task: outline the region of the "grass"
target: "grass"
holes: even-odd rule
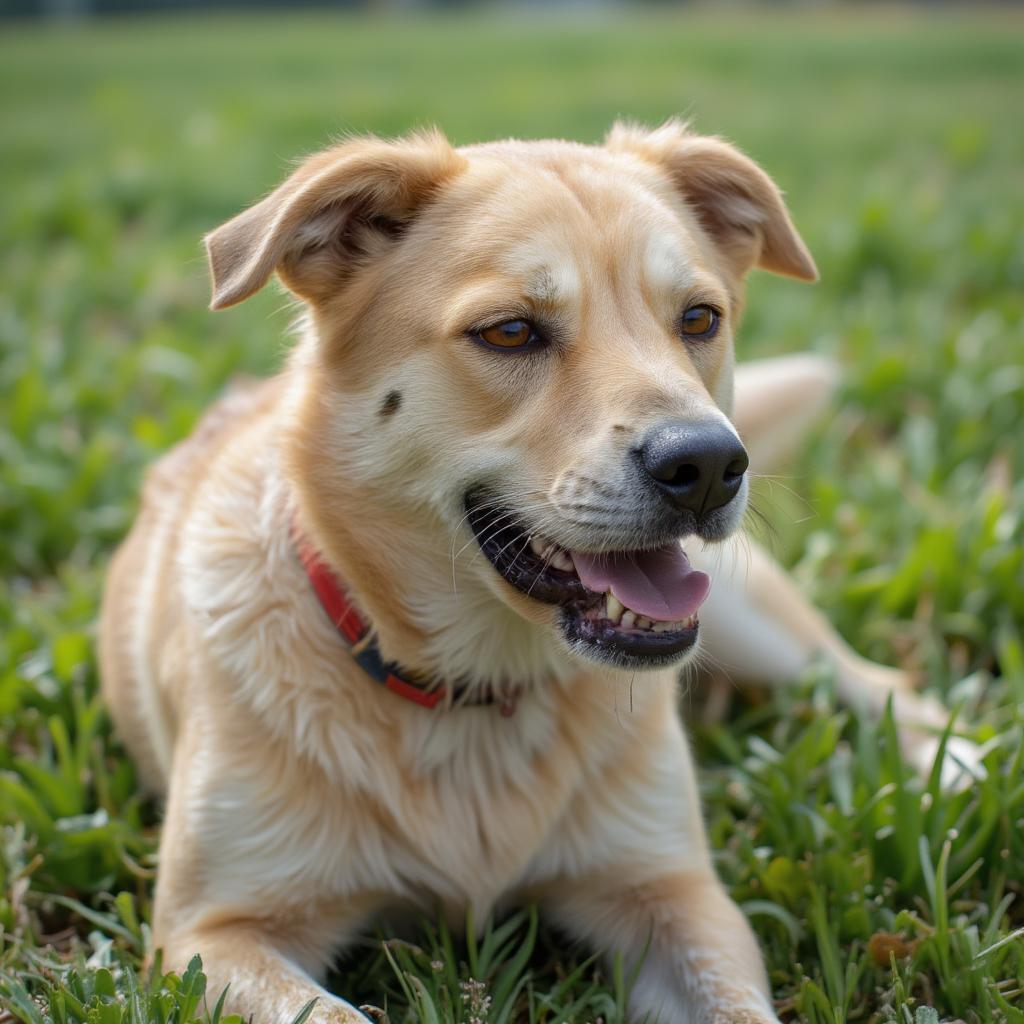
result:
[[[718,869],[759,932],[782,1018],[810,1022],[1024,1022],[1024,530],[1024,225],[1021,21],[1010,13],[936,17],[876,14],[609,17],[571,26],[552,20],[372,22],[313,15],[237,19],[105,21],[62,28],[8,25],[0,39],[0,272],[0,1004],[25,1024],[182,1024],[221,1017],[197,964],[183,978],[145,967],[159,809],[143,798],[97,698],[93,628],[106,558],[132,518],[142,467],[182,436],[234,371],[268,372],[278,363],[287,314],[271,292],[225,315],[209,315],[198,237],[277,181],[291,157],[346,129],[394,132],[437,121],[459,142],[511,134],[598,138],[616,114],[654,122],[679,111],[741,143],[781,181],[824,276],[815,289],[755,275],[740,353],[762,354],[810,347],[836,356],[847,368],[843,399],[787,479],[758,498],[777,529],[771,544],[859,651],[922,670],[930,687],[960,709],[958,728],[984,745],[988,779],[955,795],[903,767],[889,721],[876,727],[836,708],[829,678],[813,672],[786,693],[735,696],[724,722],[692,718]],[[630,980],[568,949],[525,909],[468,943],[428,920],[411,942],[372,936],[339,966],[333,985],[350,998],[386,1009],[391,1021],[619,1021]]]

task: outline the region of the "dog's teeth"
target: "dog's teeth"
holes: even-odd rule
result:
[[[558,550],[551,556],[550,565],[559,570],[569,572],[574,571],[574,564],[570,556],[565,551]]]
[[[636,627],[642,629],[652,629],[653,623],[650,618],[643,616],[638,616],[636,619]]]
[[[540,557],[544,557],[550,545],[545,541],[538,537],[532,537],[530,541],[530,547],[534,554],[538,555]]]
[[[658,621],[653,623],[652,630],[657,633],[663,633],[677,630],[679,628],[677,623],[666,621]]]
[[[620,624],[623,628],[632,628],[635,626],[637,617],[635,613],[630,610],[625,610],[621,617]]]
[[[606,618],[613,623],[618,624],[623,615],[624,607],[620,601],[611,593],[606,593]]]

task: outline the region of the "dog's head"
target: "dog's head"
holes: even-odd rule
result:
[[[721,540],[738,527],[747,502],[747,455],[730,421],[734,330],[740,313],[742,277],[753,266],[812,281],[816,270],[770,178],[732,146],[670,123],[654,131],[616,126],[600,148],[564,142],[502,142],[455,150],[437,133],[396,141],[354,139],[310,158],[272,195],[207,236],[216,308],[232,305],[258,290],[274,271],[308,306],[311,329],[292,360],[297,386],[292,469],[321,536],[377,537],[357,576],[415,571],[419,600],[446,601],[454,582],[473,580],[511,613],[527,619],[583,657],[630,668],[681,661],[697,640],[697,613],[710,581],[689,567],[681,539]]]

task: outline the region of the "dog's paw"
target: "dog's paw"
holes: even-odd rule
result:
[[[701,1024],[781,1024],[767,995],[760,992],[750,992],[736,999],[727,997],[721,1002],[710,1006],[705,1014],[699,1017]]]
[[[781,1024],[778,1017],[772,1012],[742,1008],[734,1010],[715,1010],[711,1016],[706,1018],[706,1024]]]
[[[379,1024],[376,1020],[360,1009],[335,995],[328,999],[319,1000],[307,1024]]]

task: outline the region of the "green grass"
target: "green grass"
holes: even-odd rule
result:
[[[772,546],[863,654],[923,670],[932,688],[960,708],[959,728],[985,746],[989,778],[966,793],[947,794],[903,768],[889,722],[876,728],[836,709],[827,677],[813,673],[785,693],[737,697],[724,723],[693,722],[718,868],[759,932],[783,1018],[812,1022],[935,1020],[1024,1022],[1024,555],[1024,177],[1022,21],[1004,13],[924,19],[873,14],[730,18],[647,16],[569,26],[555,21],[384,23],[302,15],[285,19],[113,21],[62,29],[5,25],[0,42],[0,702],[0,1001],[28,1024],[178,1024],[219,1010],[196,969],[183,979],[145,970],[158,809],[142,798],[97,698],[93,628],[106,558],[132,518],[142,467],[182,436],[234,371],[269,372],[279,361],[288,313],[272,290],[228,314],[210,315],[198,237],[275,183],[294,156],[349,128],[389,133],[436,121],[458,142],[515,134],[597,139],[617,114],[654,122],[678,112],[741,143],[780,180],[823,274],[815,289],[754,275],[741,355],[811,348],[837,356],[848,372],[841,402],[787,479],[758,498],[777,529]],[[412,943],[370,938],[339,966],[335,986],[349,998],[386,1008],[392,1021],[618,1021],[630,979],[600,970],[525,913],[493,924],[474,946],[427,920]]]

